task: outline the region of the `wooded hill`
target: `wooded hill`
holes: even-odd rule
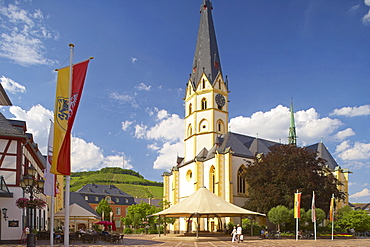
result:
[[[140,174],[132,170],[119,168],[120,167],[108,167],[102,169],[98,171],[91,171],[77,172],[71,173],[71,186],[70,191],[74,192],[76,191],[86,184],[93,183],[103,185],[114,185],[121,190],[126,193],[134,197],[141,198],[147,198],[162,199],[163,195],[163,183],[161,182],[151,181],[146,179]]]

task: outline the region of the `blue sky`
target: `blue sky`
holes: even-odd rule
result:
[[[134,1],[122,0],[100,1],[51,1],[43,0],[7,1],[0,0],[0,80],[14,106],[0,108],[5,117],[27,121],[28,131],[32,133],[41,150],[45,155],[49,123],[53,113],[56,77],[55,69],[68,65],[69,43],[75,44],[75,62],[84,60],[91,56],[96,57],[90,62],[83,94],[73,130],[72,171],[97,170],[107,166],[116,166],[133,169],[151,180],[162,181],[161,174],[175,165],[176,155],[183,155],[183,105],[184,89],[190,74],[198,29],[200,0],[180,0]],[[322,139],[341,167],[354,172],[350,176],[350,202],[370,202],[370,133],[369,129],[370,109],[370,0],[305,1],[287,0],[272,1],[262,0],[239,1],[235,0],[223,1],[213,0],[213,14],[223,73],[228,76],[230,93],[229,117],[231,131],[287,143],[289,123],[289,105],[292,97],[294,101],[296,126],[299,146],[317,143]]]

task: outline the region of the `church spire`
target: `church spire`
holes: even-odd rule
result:
[[[195,52],[191,77],[190,79],[194,87],[197,87],[202,74],[204,72],[208,78],[209,82],[213,84],[215,79],[219,72],[221,72],[221,67],[218,49],[212,16],[211,12],[213,8],[210,0],[203,0],[200,10],[201,15]]]
[[[290,110],[290,123],[289,134],[288,141],[290,145],[292,145],[296,146],[297,144],[297,139],[295,126],[294,113],[293,106],[293,102],[291,99]]]

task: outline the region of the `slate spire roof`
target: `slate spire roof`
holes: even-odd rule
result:
[[[294,114],[293,103],[291,100],[290,109],[290,124],[289,133],[288,142],[291,146],[292,145],[296,146],[297,142],[296,130],[295,125]]]
[[[203,0],[200,10],[201,15],[195,52],[191,76],[190,80],[194,88],[196,88],[198,84],[203,72],[207,75],[209,81],[213,84],[219,72],[221,74],[221,66],[219,54],[214,27],[212,16],[212,4],[210,0]]]

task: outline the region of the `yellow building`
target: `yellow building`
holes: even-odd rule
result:
[[[174,205],[192,194],[203,186],[225,200],[238,206],[243,206],[247,198],[247,185],[245,181],[246,167],[253,162],[254,155],[271,152],[269,148],[279,143],[254,137],[228,132],[229,112],[229,98],[228,79],[223,76],[212,16],[212,3],[208,0],[203,0],[200,11],[200,22],[191,75],[186,86],[184,101],[185,113],[184,122],[185,126],[184,141],[184,157],[177,158],[177,165],[171,171],[163,173],[164,183],[164,199]],[[315,144],[305,148],[318,151],[320,157],[328,161],[326,164],[343,184],[340,189],[348,193],[348,170],[341,169],[332,157],[322,142]],[[291,125],[289,131],[289,143],[295,145],[296,141],[293,110],[291,106]],[[186,219],[179,219],[171,228],[171,230],[183,232],[186,228]],[[210,219],[211,230],[217,230],[223,228],[217,219]],[[348,204],[347,200],[342,204]],[[233,222],[238,223],[236,218]]]

